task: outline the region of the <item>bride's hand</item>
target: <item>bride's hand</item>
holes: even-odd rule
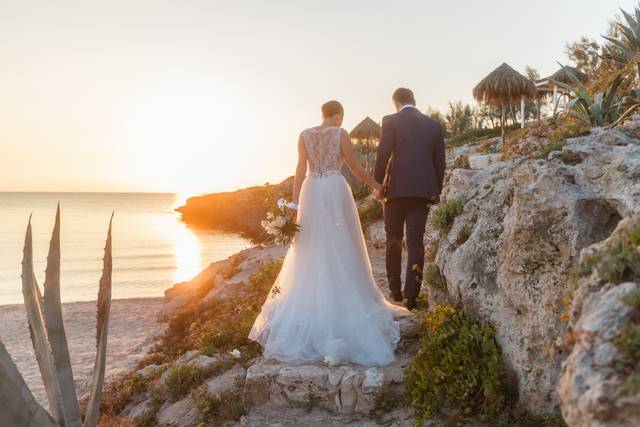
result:
[[[377,200],[381,200],[383,196],[384,190],[382,185],[376,182],[374,186],[373,184],[373,192],[374,196]]]

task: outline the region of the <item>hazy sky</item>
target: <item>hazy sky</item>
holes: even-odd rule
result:
[[[59,1],[0,0],[0,191],[162,191],[195,192],[216,191],[280,180],[294,172],[297,136],[302,129],[319,123],[319,104],[335,97],[346,107],[345,128],[350,129],[367,114],[376,120],[393,111],[389,96],[399,84],[413,88],[420,108],[432,106],[444,109],[450,100],[470,101],[472,87],[491,70],[505,61],[521,72],[527,64],[538,68],[544,76],[557,70],[556,60],[566,62],[565,43],[586,35],[597,38],[620,7],[631,10],[636,0],[496,0],[474,1],[449,0],[287,1],[176,1],[149,0]]]

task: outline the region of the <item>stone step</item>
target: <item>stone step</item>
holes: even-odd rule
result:
[[[248,368],[244,388],[245,399],[251,408],[261,407],[266,409],[283,408],[319,408],[334,413],[351,415],[355,414],[368,415],[373,408],[376,394],[382,387],[395,388],[403,388],[403,369],[410,360],[411,352],[402,351],[408,341],[416,341],[418,330],[418,323],[414,315],[401,320],[401,342],[398,348],[397,360],[387,367],[365,367],[349,365],[331,366],[319,363],[315,364],[311,363],[302,365],[284,363],[273,360],[260,359]]]

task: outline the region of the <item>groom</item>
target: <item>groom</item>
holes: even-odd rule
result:
[[[403,302],[403,294],[401,290],[401,262],[404,230],[406,224],[406,241],[408,253],[404,291],[406,299],[406,307],[411,310],[415,308],[421,286],[424,263],[424,248],[423,239],[429,207],[432,203],[438,203],[443,183],[445,168],[445,151],[442,127],[438,122],[422,114],[415,106],[416,102],[412,91],[405,88],[398,88],[391,97],[397,113],[384,117],[382,121],[382,134],[375,163],[374,178],[384,187],[384,194],[376,193],[376,198],[384,201],[384,214],[386,237],[386,265],[388,281],[393,299],[397,302]]]

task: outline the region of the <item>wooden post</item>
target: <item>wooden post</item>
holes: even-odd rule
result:
[[[557,112],[558,100],[558,88],[556,84],[554,82],[553,91],[553,117],[555,117]]]
[[[525,100],[524,96],[521,96],[521,129],[524,129],[525,125]]]
[[[365,147],[366,152],[365,169],[367,172],[368,174],[369,172],[369,157],[370,139],[370,132],[368,136],[367,135],[366,145],[366,149]]]
[[[504,102],[502,102],[501,107],[501,127],[502,141],[503,145],[505,141],[505,130],[506,112],[504,104]]]

